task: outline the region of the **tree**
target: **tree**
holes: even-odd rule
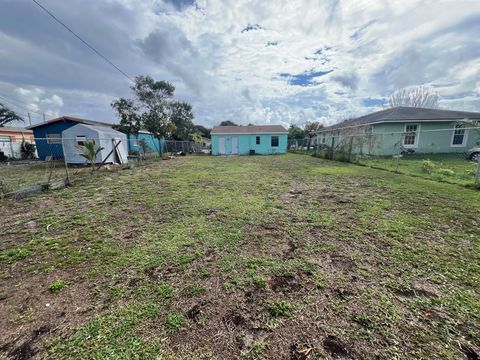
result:
[[[139,132],[142,127],[141,121],[141,117],[137,113],[139,109],[135,104],[133,100],[122,98],[112,101],[111,105],[117,112],[117,114],[120,120],[120,124],[112,126],[116,129],[129,135],[131,134],[137,137]]]
[[[198,132],[194,132],[196,133],[190,134],[190,138],[193,142],[197,144],[201,144],[203,142],[202,137],[202,135]]]
[[[95,168],[96,160],[97,155],[105,148],[101,147],[95,147],[95,143],[92,141],[87,141],[82,145],[78,145],[79,151],[79,155],[85,158],[90,165],[91,165],[92,171],[93,172]]]
[[[2,127],[13,121],[24,121],[23,118],[18,115],[12,110],[11,110],[5,106],[1,103],[0,104],[0,127]]]
[[[288,138],[291,139],[303,139],[305,136],[305,131],[299,127],[295,125],[291,124],[288,130]]]
[[[222,121],[219,125],[220,126],[237,126],[239,125],[234,122],[230,120],[224,120],[226,121]]]
[[[400,90],[395,91],[389,98],[388,103],[388,107],[396,107],[403,106],[407,107],[424,108],[439,108],[439,97],[438,93],[434,91],[429,87],[423,86],[405,88]]]
[[[308,136],[310,138],[314,137],[321,128],[323,128],[323,125],[318,122],[306,122],[305,127],[304,125],[305,135]]]
[[[141,150],[141,153],[144,160],[146,157],[146,153],[150,151],[151,149],[149,145],[148,144],[145,139],[141,139],[139,142],[139,146]]]
[[[35,145],[25,141],[25,139],[22,139],[21,148],[20,147],[21,153],[21,158],[24,159],[34,159],[35,157],[35,152],[36,148]]]
[[[134,85],[131,88],[135,95],[139,108],[144,111],[141,115],[141,120],[146,130],[150,132],[159,140],[163,137],[171,137],[172,133],[175,129],[175,125],[171,121],[173,95],[175,88],[172,84],[166,81],[156,81],[149,76],[136,76]]]
[[[166,81],[157,81],[149,76],[137,76],[131,88],[134,95],[134,100],[120,98],[112,103],[112,107],[117,110],[120,121],[119,128],[126,132],[135,134],[142,128],[153,134],[153,136],[159,140],[163,137],[168,138],[172,137],[176,128],[174,120],[182,124],[186,123],[193,133],[194,129],[192,121],[193,117],[192,107],[188,104],[174,101],[173,97],[175,89],[174,85]]]
[[[185,102],[173,102],[171,105],[171,120],[175,127],[173,134],[174,139],[183,140],[188,140],[192,134],[196,132],[195,126],[192,120],[193,120],[194,116],[192,110],[192,106]]]
[[[211,137],[210,133],[211,131],[212,130],[201,125],[195,125],[195,132],[199,132],[200,133],[202,137],[210,138]]]

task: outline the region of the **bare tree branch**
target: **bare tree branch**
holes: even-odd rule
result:
[[[439,96],[437,92],[433,91],[430,87],[424,86],[419,86],[412,88],[406,88],[399,90],[395,91],[390,97],[388,103],[389,107],[396,107],[403,106],[407,107],[426,108],[439,108]]]

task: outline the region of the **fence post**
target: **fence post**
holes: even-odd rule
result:
[[[65,154],[66,154],[64,144],[65,139],[64,139],[62,135],[61,139],[62,143],[62,149],[64,161],[65,168],[66,180],[65,182],[67,186],[68,185],[70,184],[70,180],[68,168],[68,162],[67,162]]]
[[[333,134],[332,133],[331,149],[330,160],[334,160],[334,154],[335,138]]]
[[[477,162],[477,169],[475,177],[475,183],[476,185],[480,185],[480,157],[478,157]]]
[[[352,162],[351,157],[352,157],[353,145],[353,135],[351,135],[349,146],[348,162]]]

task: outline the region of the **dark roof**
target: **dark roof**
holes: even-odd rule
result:
[[[463,119],[478,120],[480,119],[480,112],[469,112],[450,110],[434,109],[405,107],[396,107],[372,113],[358,118],[346,120],[337,124],[324,128],[320,131],[339,129],[348,127],[352,127],[376,123],[393,122],[410,122],[459,120]]]
[[[251,125],[247,126],[217,126],[212,129],[210,134],[247,134],[268,133],[283,133],[288,134],[288,131],[281,125]]]
[[[27,129],[31,129],[39,127],[57,122],[63,121],[67,121],[80,123],[90,125],[99,126],[103,126],[112,127],[113,124],[109,123],[107,123],[91,120],[79,118],[68,116],[62,116],[47,121],[45,122],[30,126],[27,127]]]

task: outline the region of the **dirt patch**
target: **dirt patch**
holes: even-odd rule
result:
[[[308,344],[301,344],[296,342],[290,345],[290,359],[293,360],[304,360],[315,357],[314,356],[314,348]]]
[[[227,313],[222,319],[223,323],[229,327],[235,327],[237,328],[246,326],[247,322],[247,321],[244,316],[237,311],[233,310],[228,312]]]
[[[437,297],[441,295],[441,292],[438,287],[425,281],[416,280],[418,281],[414,281],[413,286],[409,289],[405,289],[397,290],[396,293],[401,296],[406,297]]]
[[[293,258],[297,249],[297,245],[294,243],[292,239],[288,239],[290,240],[285,245],[283,248],[283,258],[285,259],[289,259]]]
[[[460,346],[461,351],[464,353],[468,360],[480,360],[480,356],[478,352],[469,344],[462,343]]]
[[[246,292],[245,293],[245,302],[248,304],[260,303],[266,300],[267,295],[263,288],[255,287],[255,288]]]
[[[343,272],[349,272],[353,271],[356,267],[355,262],[351,259],[343,255],[339,254],[334,254],[330,255],[331,264],[337,269]]]
[[[304,191],[304,190],[298,187],[290,189],[287,193],[280,195],[280,199],[284,204],[289,205],[293,205],[300,202],[303,197],[305,196]]]
[[[292,275],[283,275],[279,276],[274,276],[270,281],[270,286],[273,291],[278,292],[295,292],[299,291],[302,287],[301,280],[300,278]]]
[[[44,325],[39,328],[33,331],[29,334],[20,336],[13,341],[3,346],[0,351],[4,352],[11,358],[17,360],[24,360],[34,357],[38,350],[35,345],[41,336],[52,331],[52,327],[49,325]]]
[[[201,309],[200,304],[196,304],[190,309],[186,312],[186,317],[190,320],[194,322],[197,322],[199,317],[200,316],[202,312]]]
[[[335,336],[329,334],[324,340],[322,345],[326,352],[331,355],[335,359],[343,359],[345,360],[350,359],[356,359],[355,353],[353,349]]]

